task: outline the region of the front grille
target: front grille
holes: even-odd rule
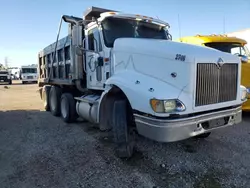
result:
[[[200,106],[218,103],[229,101],[236,100],[237,94],[238,72],[238,64],[229,64],[225,63],[222,67],[218,68],[219,67],[215,64],[210,63],[200,64],[200,62],[197,66],[196,90],[196,92],[195,107]]]
[[[27,79],[33,79],[33,76],[27,76]]]

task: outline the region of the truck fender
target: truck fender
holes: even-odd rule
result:
[[[108,96],[111,91],[115,88],[118,88],[125,95],[133,110],[141,111],[142,112],[153,115],[160,115],[155,113],[152,109],[150,105],[150,99],[154,98],[161,99],[169,99],[178,98],[178,97],[182,91],[174,87],[169,84],[143,74],[132,71],[126,70],[127,71],[122,71],[114,75],[107,80],[105,84],[105,90],[102,94],[99,104],[99,112],[103,110],[103,106],[110,106],[111,104],[107,105],[102,105],[107,102],[106,99],[109,99],[111,103],[114,102]],[[109,113],[111,107],[106,107],[105,113]],[[98,113],[98,122],[102,122],[101,116]],[[166,114],[161,114],[161,116],[166,116]]]

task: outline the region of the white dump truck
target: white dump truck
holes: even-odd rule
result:
[[[22,81],[22,84],[35,82],[36,83],[37,83],[38,77],[37,69],[37,65],[28,65],[24,66],[21,66],[20,73],[20,77]]]
[[[236,124],[242,121],[241,106],[246,99],[246,88],[240,85],[241,70],[240,61],[238,57],[214,49],[182,43],[172,41],[169,31],[169,24],[161,20],[141,15],[124,13],[95,7],[90,7],[81,18],[63,15],[61,20],[56,42],[44,48],[39,54],[39,77],[38,84],[41,88],[41,96],[45,109],[55,116],[60,116],[66,122],[74,122],[79,117],[89,121],[101,130],[112,130],[117,153],[119,157],[131,157],[133,153],[135,132],[150,139],[162,142],[172,142],[194,137],[206,137],[214,130]],[[60,39],[60,30],[63,20],[69,24],[68,36]]]

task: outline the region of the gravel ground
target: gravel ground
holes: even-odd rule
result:
[[[162,144],[137,136],[136,152],[133,158],[129,160],[121,160],[114,156],[112,138],[109,132],[100,132],[87,123],[81,122],[70,124],[63,123],[61,119],[53,116],[42,109],[42,104],[38,93],[36,84],[23,85],[16,83],[6,88],[0,84],[0,188],[33,188],[38,187],[55,188],[66,188],[117,187],[122,188],[129,187],[144,188],[163,187],[211,188],[232,187],[249,187],[250,181],[250,152],[249,148],[250,142],[250,114],[244,114],[243,122],[239,125],[216,131],[208,138],[203,140],[191,139],[179,142]]]

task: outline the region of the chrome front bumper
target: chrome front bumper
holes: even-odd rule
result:
[[[192,117],[182,118],[170,120],[157,119],[155,118],[142,116],[142,115],[135,114],[135,120],[138,133],[146,137],[156,141],[163,142],[172,142],[181,140],[196,136],[203,133],[210,132],[217,129],[233,125],[242,122],[242,112],[241,107],[237,107],[237,108],[215,112],[211,112],[206,114],[199,115]],[[204,125],[208,125],[208,122],[211,122],[211,120],[217,120],[226,117],[230,119],[223,125],[210,127],[208,126],[205,127]]]

